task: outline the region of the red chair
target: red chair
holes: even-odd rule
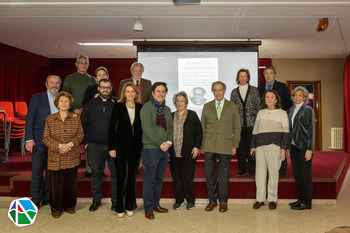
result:
[[[4,101],[0,101],[0,108],[5,111],[6,115],[6,121],[10,123],[10,139],[12,139],[19,138],[20,140],[22,156],[25,154],[25,120],[20,120],[15,118],[14,115],[13,105],[12,102]]]
[[[20,101],[16,101],[15,104],[15,116],[17,119],[24,120],[26,119],[28,109],[27,104],[26,102]]]

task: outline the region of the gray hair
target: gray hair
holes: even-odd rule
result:
[[[173,95],[173,103],[176,107],[176,101],[177,97],[182,96],[185,98],[185,104],[188,105],[189,99],[188,101],[188,97],[186,93],[187,92],[181,91]]]
[[[131,71],[136,67],[141,67],[142,71],[143,72],[144,72],[144,68],[143,64],[138,62],[135,62],[131,65],[130,70]]]
[[[81,54],[77,56],[76,62],[79,62],[79,58],[80,60],[82,58],[87,60],[87,63],[89,63],[89,59],[88,56],[84,55],[85,54]]]
[[[300,90],[303,92],[303,96],[305,97],[304,103],[307,103],[309,98],[308,99],[309,94],[308,90],[305,87],[301,86],[297,86],[296,88],[292,90],[291,99],[293,100],[295,93]]]
[[[45,84],[46,83],[47,84],[48,83],[48,79],[52,76],[57,77],[59,80],[60,84],[62,84],[61,78],[57,75],[48,75],[46,78]]]
[[[214,94],[214,86],[218,84],[221,84],[222,85],[225,92],[226,92],[226,84],[220,81],[215,81],[217,82],[213,82],[211,88],[211,90]]]
[[[265,74],[265,71],[269,69],[272,69],[275,75],[277,74],[276,68],[273,66],[268,66],[264,69],[263,74]]]

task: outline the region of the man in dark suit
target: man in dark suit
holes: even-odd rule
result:
[[[149,101],[149,99],[151,95],[151,89],[152,85],[151,81],[146,79],[142,78],[142,75],[144,71],[144,67],[141,63],[135,62],[131,65],[130,72],[131,70],[132,77],[128,79],[121,80],[119,88],[119,92],[118,94],[120,99],[122,89],[126,82],[133,82],[138,88],[140,95],[140,104],[144,104]]]
[[[205,162],[205,168],[207,188],[209,199],[209,203],[204,210],[211,211],[217,206],[217,198],[220,203],[219,212],[227,212],[228,191],[229,179],[229,169],[231,162],[231,157],[236,154],[236,150],[239,145],[241,132],[241,127],[239,111],[235,103],[229,101],[224,98],[226,87],[224,83],[217,81],[212,84],[212,89],[215,99],[205,104],[202,112],[201,121],[203,132],[203,146]],[[219,175],[218,179],[219,183],[218,195],[217,193],[217,156],[219,159]]]
[[[26,142],[25,147],[31,153],[32,163],[31,194],[33,202],[40,208],[40,204],[45,205],[49,204],[48,180],[45,175],[45,185],[44,182],[44,172],[47,168],[47,163],[48,149],[42,140],[45,126],[46,118],[49,115],[58,112],[58,110],[53,103],[61,85],[61,80],[59,76],[53,75],[49,75],[46,79],[46,85],[47,91],[33,95],[29,105],[26,121],[25,130],[25,138]]]
[[[265,68],[264,73],[266,84],[258,86],[258,90],[260,95],[260,98],[262,98],[265,91],[266,90],[272,89],[276,90],[281,100],[282,109],[286,111],[290,109],[293,105],[293,104],[289,90],[286,84],[281,82],[276,81],[276,71],[275,67],[271,66],[269,66]],[[282,178],[286,176],[287,170],[287,159],[285,159],[282,163],[280,170],[280,178]]]

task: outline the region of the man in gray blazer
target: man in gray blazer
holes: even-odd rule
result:
[[[241,126],[239,112],[236,104],[225,99],[224,96],[226,89],[226,85],[220,81],[212,83],[212,89],[215,99],[205,104],[202,111],[201,122],[203,130],[203,146],[205,161],[205,168],[207,188],[209,199],[209,203],[204,210],[211,211],[217,206],[217,198],[219,201],[220,205],[219,212],[227,212],[228,191],[229,179],[229,169],[231,161],[231,156],[236,154],[236,150],[239,144],[240,140]],[[219,195],[216,190],[217,183],[217,156],[219,159]]]
[[[121,98],[121,92],[124,85],[128,82],[132,82],[137,86],[139,90],[140,102],[142,104],[144,104],[149,101],[149,99],[151,95],[151,89],[152,85],[151,81],[146,79],[142,78],[142,75],[144,71],[144,67],[142,63],[136,62],[134,62],[131,66],[130,70],[132,75],[132,78],[121,80],[119,88],[119,98]]]

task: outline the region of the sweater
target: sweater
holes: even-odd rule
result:
[[[289,129],[289,122],[288,117],[285,111],[281,109],[272,110],[263,109],[258,112],[252,136],[251,148],[255,148],[266,145],[274,144],[281,147],[281,149],[287,149],[289,146],[289,136],[290,138]]]
[[[168,141],[173,142],[173,125],[171,111],[169,107],[165,105],[164,112],[167,126],[167,130],[160,126],[156,124],[156,109],[151,102],[147,102],[142,108],[140,113],[143,136],[142,135],[143,148],[148,149],[158,149],[162,143]]]

